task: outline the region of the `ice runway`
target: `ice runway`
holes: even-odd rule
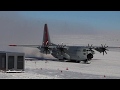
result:
[[[0,79],[120,79],[120,61],[119,56],[120,58],[120,52],[109,51],[107,55],[106,53],[104,56],[98,52],[96,52],[93,59],[90,64],[85,64],[81,62],[82,63],[68,62],[53,61],[49,60],[31,60],[33,61],[26,60],[25,63],[25,72],[23,73],[10,73],[0,72]]]

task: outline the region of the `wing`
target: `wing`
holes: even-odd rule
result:
[[[50,54],[52,49],[56,47],[56,45],[51,43],[51,45],[44,45],[46,46],[42,45],[17,45],[13,44],[8,46],[19,47],[24,47],[37,48],[39,49],[41,53],[43,53]]]
[[[101,46],[95,46],[91,49],[93,49],[101,53],[102,52],[104,56],[104,53],[108,54],[107,53],[106,51],[120,51],[120,47],[107,46],[105,45],[107,44],[103,45],[101,43]]]
[[[41,45],[10,45],[8,46],[20,47],[30,47],[37,48],[41,47]]]
[[[112,47],[108,47],[108,50],[111,51],[120,51],[120,47],[114,47],[110,46]]]

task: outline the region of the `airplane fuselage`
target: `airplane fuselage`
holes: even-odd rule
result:
[[[73,60],[79,62],[80,61],[84,61],[89,59],[90,61],[93,57],[94,51],[92,50],[91,52],[87,47],[83,46],[68,46],[68,49],[64,52],[66,53],[61,53],[60,51],[55,49],[56,48],[53,49],[51,55],[56,58],[60,60]]]

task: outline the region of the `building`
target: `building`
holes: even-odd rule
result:
[[[24,53],[12,52],[0,51],[0,70],[6,71],[7,72],[11,71],[12,73],[12,71],[16,72],[19,71],[20,72],[25,70],[25,54]]]

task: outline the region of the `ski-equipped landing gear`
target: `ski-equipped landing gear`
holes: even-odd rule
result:
[[[90,64],[91,62],[91,61],[87,59],[85,60],[84,61],[85,64]]]

